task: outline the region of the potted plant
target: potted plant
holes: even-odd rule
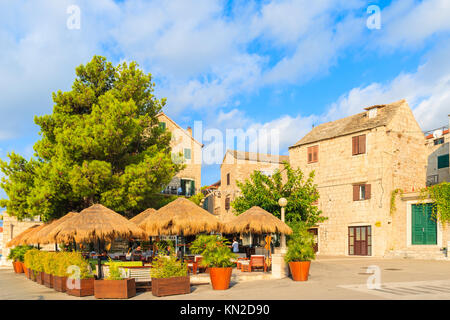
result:
[[[34,257],[34,264],[33,262],[35,276],[36,278],[36,282],[43,285],[44,283],[44,269],[43,260],[45,252],[38,251]]]
[[[16,258],[20,263],[26,276],[29,277],[28,269],[27,268],[24,261],[25,253],[30,250],[33,249],[33,246],[24,245],[26,246],[21,246],[16,255]]]
[[[67,294],[80,297],[94,295],[94,276],[88,262],[83,257],[80,252],[67,252],[67,258],[70,264],[66,272],[67,272],[66,292]]]
[[[314,236],[304,228],[299,228],[293,233],[288,242],[288,250],[284,258],[286,263],[288,263],[292,277],[294,281],[307,281],[311,262],[315,258],[314,245]]]
[[[53,278],[55,273],[56,265],[57,253],[55,252],[43,252],[42,258],[43,262],[44,273],[43,274],[44,285],[50,288],[53,288]]]
[[[31,280],[35,281],[37,280],[36,277],[37,272],[35,272],[35,266],[36,256],[39,252],[39,250],[37,249],[30,249],[32,250],[28,250],[24,255],[24,262],[25,266],[28,271],[28,275]]]
[[[159,297],[162,296],[182,294],[186,294],[190,293],[190,278],[188,274],[188,270],[186,264],[177,260],[176,256],[172,250],[169,250],[169,255],[167,256],[160,254],[152,261],[151,275],[152,283],[152,294]]]
[[[103,280],[94,280],[94,296],[99,299],[127,299],[136,296],[136,284],[134,278],[125,278],[123,273],[123,269],[120,268],[119,263],[115,263],[110,260],[109,263],[109,275]]]
[[[202,259],[199,264],[207,268],[208,266],[212,286],[214,290],[225,290],[229,288],[232,272],[233,261],[237,256],[233,253],[228,245],[230,244],[226,239],[220,236],[212,235],[199,235],[191,245],[191,250],[193,253],[202,255]]]
[[[55,265],[54,269],[53,282],[53,287],[56,291],[61,292],[66,292],[66,288],[67,278],[68,274],[67,273],[71,264],[69,254],[66,252],[58,252],[55,259],[54,263]]]
[[[6,257],[10,260],[12,260],[13,269],[15,273],[22,273],[24,272],[23,267],[20,261],[19,260],[19,256],[18,258],[19,252],[21,247],[19,246],[10,250],[10,252],[8,256]]]

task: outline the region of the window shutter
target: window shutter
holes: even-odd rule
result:
[[[357,155],[358,153],[358,144],[359,140],[357,136],[356,137],[352,137],[352,155]]]
[[[316,162],[318,161],[318,146],[314,146],[313,149],[313,161]]]
[[[359,139],[358,143],[359,142],[358,154],[365,154],[366,152],[366,135],[360,135],[358,141]]]
[[[225,210],[229,210],[230,208],[230,199],[228,196],[225,200]]]
[[[227,176],[227,185],[230,185],[230,173],[228,173]]]
[[[366,184],[365,187],[365,199],[370,199],[371,197],[371,186],[370,184]]]
[[[358,185],[353,185],[353,201],[357,201],[361,199],[359,199],[360,186]]]
[[[191,159],[191,149],[187,148],[185,148],[184,151],[184,158],[187,159]]]
[[[312,151],[312,147],[308,147],[307,150],[307,162],[310,163],[313,161]]]

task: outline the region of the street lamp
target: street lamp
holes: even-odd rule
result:
[[[287,204],[287,199],[283,198],[280,198],[278,202],[278,203],[281,207],[281,221],[284,222],[285,222],[285,207]],[[286,242],[285,235],[283,232],[281,235],[281,250],[284,251],[285,251],[286,247]]]

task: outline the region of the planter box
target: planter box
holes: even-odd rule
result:
[[[43,285],[44,283],[44,272],[35,271],[36,281],[39,284]]]
[[[102,299],[127,299],[136,296],[136,285],[134,277],[129,279],[119,280],[94,280],[94,292],[95,298]]]
[[[36,272],[33,270],[29,269],[29,271],[30,279],[35,282],[37,281],[37,272]]]
[[[23,265],[24,271],[25,276],[29,279],[31,278],[30,274],[30,270]]]
[[[70,295],[81,297],[94,295],[94,278],[90,278],[92,279],[81,279],[79,288],[70,288],[68,284],[66,287],[66,293]],[[69,281],[70,283],[70,278]]]
[[[44,284],[46,287],[53,288],[53,275],[45,273],[44,274]]]
[[[56,291],[61,292],[66,292],[66,283],[67,279],[68,278],[64,277],[53,276],[53,287]]]
[[[159,297],[164,296],[171,295],[186,294],[190,293],[190,279],[188,275],[183,277],[161,278],[152,278],[152,294]]]

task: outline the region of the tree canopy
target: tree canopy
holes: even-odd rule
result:
[[[237,181],[237,184],[240,189],[240,194],[231,204],[235,211],[239,214],[249,209],[253,206],[258,206],[273,214],[280,219],[281,215],[281,208],[278,203],[278,200],[283,197],[287,199],[287,205],[285,211],[285,222],[296,229],[300,223],[305,226],[312,226],[328,218],[321,216],[322,212],[317,207],[314,203],[319,199],[319,195],[317,187],[314,183],[314,171],[311,172],[307,178],[300,169],[294,169],[285,161],[283,170],[276,170],[272,176],[268,176],[256,170],[251,174],[250,178],[243,182]]]
[[[40,215],[44,221],[62,216],[71,211],[78,211],[94,203],[99,203],[128,216],[132,216],[152,206],[161,190],[183,166],[172,162],[170,144],[170,133],[159,127],[156,116],[162,109],[166,101],[155,97],[151,74],[145,74],[135,62],[121,64],[114,66],[103,57],[95,55],[91,61],[76,68],[76,77],[71,91],[53,93],[53,114],[35,117],[35,122],[40,128],[41,139],[34,144],[34,157],[28,161],[21,156],[13,152],[8,155],[10,163],[0,160],[0,168],[4,174],[1,185],[9,199],[0,199],[0,205],[7,208],[8,213],[21,219],[26,217]]]

